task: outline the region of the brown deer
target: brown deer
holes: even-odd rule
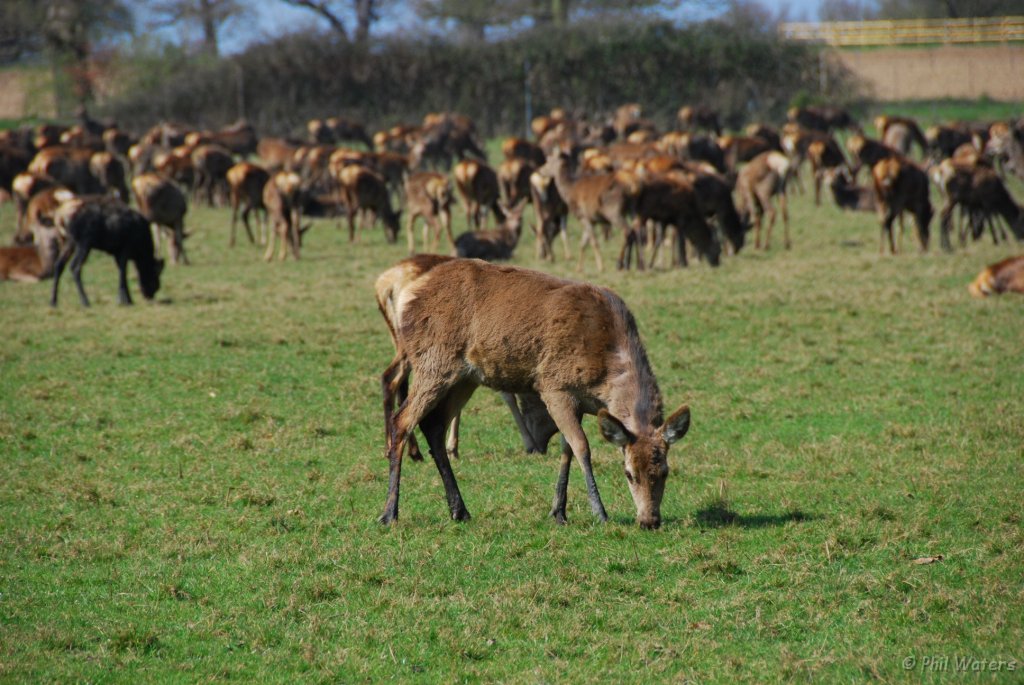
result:
[[[191,155],[196,174],[195,190],[197,194],[205,191],[207,206],[214,207],[215,196],[220,204],[228,194],[226,177],[228,170],[236,163],[229,149],[216,144],[203,144],[195,148]]]
[[[718,144],[723,152],[726,169],[731,173],[736,173],[741,163],[750,162],[759,155],[772,150],[771,144],[763,138],[755,137],[726,135],[718,139]]]
[[[898,151],[876,140],[871,139],[859,134],[853,134],[845,143],[853,161],[851,169],[855,180],[860,169],[865,165],[870,169],[882,160],[903,157]]]
[[[968,287],[968,289],[972,296],[981,298],[1008,292],[1024,294],[1024,255],[1011,257],[991,265],[984,269]]]
[[[721,247],[716,236],[705,220],[705,212],[700,203],[692,182],[682,177],[666,176],[646,182],[638,194],[635,207],[637,218],[641,223],[650,222],[675,228],[676,234],[676,246],[678,263],[686,267],[685,240],[689,241],[712,266],[718,266],[720,262]],[[650,267],[654,268],[661,242],[660,238],[655,243],[650,259]]]
[[[592,174],[574,179],[570,176],[568,155],[561,153],[552,157],[546,164],[558,190],[572,214],[582,223],[583,231],[577,269],[582,270],[585,251],[588,244],[592,247],[598,271],[604,271],[595,225],[621,227],[626,238],[620,259],[624,257],[630,238],[631,230],[626,221],[626,215],[629,211],[630,201],[629,193],[621,184],[614,173]]]
[[[761,232],[764,213],[769,214],[769,221],[765,237],[764,249],[769,249],[771,233],[776,219],[776,212],[774,198],[778,196],[784,227],[784,245],[787,250],[791,248],[786,192],[787,179],[790,175],[790,160],[782,152],[770,151],[761,154],[740,170],[736,187],[740,202],[737,207],[744,222],[749,223],[749,217],[753,216],[755,229],[755,248],[761,249]]]
[[[281,170],[291,170],[291,162],[298,145],[284,139],[278,138],[264,137],[259,140],[256,151],[257,156],[263,162],[262,166],[271,173]]]
[[[521,138],[513,137],[508,137],[502,143],[502,153],[506,161],[521,160],[530,163],[535,166],[542,166],[546,160],[545,154],[539,145],[530,141]]]
[[[120,200],[127,203],[130,197],[126,180],[126,175],[124,167],[118,157],[112,153],[107,151],[93,153],[89,161],[89,171],[105,191],[115,193]]]
[[[555,259],[552,244],[556,236],[561,235],[566,260],[571,258],[568,242],[567,221],[568,217],[568,207],[561,195],[553,178],[537,170],[530,177],[530,195],[536,218],[535,229],[537,240],[537,257],[541,259],[550,259],[553,263]]]
[[[104,188],[90,171],[89,164],[94,153],[91,149],[54,146],[40,150],[27,168],[30,173],[51,177],[58,183],[79,194],[95,194],[104,192]]]
[[[372,214],[375,218],[383,222],[387,242],[392,243],[396,242],[400,227],[400,211],[393,211],[389,192],[385,179],[374,171],[358,165],[347,165],[338,170],[336,177],[339,183],[348,212],[349,237],[351,242],[355,240],[355,215],[360,212]]]
[[[981,237],[985,221],[989,221],[994,243],[999,243],[995,227],[991,222],[995,216],[1003,218],[1008,225],[1018,241],[1024,240],[1024,209],[1015,202],[1002,180],[994,170],[987,166],[961,167],[952,164],[952,173],[944,175],[944,188],[946,200],[941,213],[941,233],[943,249],[951,249],[950,240],[952,213],[957,205],[965,208],[971,220],[973,236],[976,240]]]
[[[532,162],[517,158],[503,160],[500,164],[497,172],[501,196],[506,205],[513,205],[523,200],[530,201],[531,197],[530,190],[530,176],[538,169]]]
[[[188,209],[186,197],[173,181],[159,174],[147,173],[135,177],[132,181],[132,188],[140,213],[148,219],[153,226],[155,246],[159,247],[159,236],[162,229],[167,232],[169,239],[169,256],[172,264],[190,264],[184,246],[185,239],[191,235],[186,233],[184,225],[184,217]]]
[[[409,176],[405,183],[406,206],[408,212],[407,233],[410,254],[415,254],[415,227],[417,219],[422,218],[424,222],[423,243],[424,251],[436,251],[439,245],[442,226],[453,250],[455,243],[451,226],[451,206],[454,200],[450,181],[446,175],[438,172],[419,172]],[[432,232],[433,236],[432,240],[427,236]]]
[[[842,210],[872,212],[878,211],[877,200],[873,188],[859,186],[855,184],[849,171],[844,167],[828,168],[824,174],[824,180],[828,185],[832,193],[836,205]]]
[[[693,106],[687,105],[680,108],[677,114],[677,118],[681,127],[685,130],[692,130],[703,129],[711,132],[717,137],[722,136],[722,130],[719,118],[718,112],[706,105],[701,105]]]
[[[917,144],[924,155],[927,151],[928,143],[917,122],[908,117],[881,115],[875,118],[874,123],[881,141],[886,145],[896,150],[905,156],[909,156],[913,144]]]
[[[740,216],[733,198],[733,186],[724,175],[717,172],[711,165],[690,163],[682,172],[671,171],[667,174],[671,177],[679,176],[693,186],[698,203],[707,219],[714,218],[730,254],[736,254],[741,250],[745,242],[745,235],[749,227]]]
[[[490,265],[477,260],[448,260],[437,263],[395,299],[387,284],[407,278],[406,272],[427,256],[408,259],[382,274],[377,283],[378,301],[396,345],[396,355],[382,379],[386,392],[392,379],[413,379],[406,399],[394,417],[386,414],[389,484],[387,500],[380,521],[388,524],[398,519],[401,461],[410,433],[418,425],[425,436],[445,489],[452,519],[470,519],[445,450],[445,432],[479,384],[505,392],[537,392],[565,440],[551,515],[560,523],[566,522],[566,493],[570,464],[574,454],[583,470],[592,510],[603,521],[608,520],[592,471],[589,443],[579,421],[583,414],[597,414],[602,436],[622,450],[627,478],[641,528],[656,529],[661,523],[660,506],[668,473],[667,448],[687,433],[691,413],[685,404],[664,421],[661,396],[633,318],[623,301],[609,290],[515,267]],[[454,291],[462,295],[456,302],[449,294]]]
[[[880,254],[884,253],[887,238],[891,255],[897,253],[892,228],[893,221],[904,212],[909,211],[914,216],[922,252],[927,251],[929,236],[929,225],[933,212],[929,197],[928,177],[925,172],[904,157],[898,155],[878,161],[872,168],[872,176],[882,222],[880,244]]]
[[[268,262],[273,259],[276,238],[280,238],[280,247],[279,260],[285,261],[289,247],[296,261],[300,256],[300,249],[303,236],[310,226],[300,226],[303,197],[302,180],[296,172],[278,171],[272,175],[265,185],[263,191],[263,203],[269,215],[272,226],[263,259]]]
[[[241,162],[228,170],[226,177],[230,192],[230,201],[232,209],[232,218],[229,242],[230,247],[235,246],[237,220],[239,216],[239,208],[244,204],[241,214],[243,224],[251,244],[256,242],[250,226],[249,216],[254,211],[262,213],[262,219],[259,223],[261,245],[266,242],[267,211],[263,201],[263,191],[270,176],[269,172],[257,165],[247,162]]]
[[[857,130],[859,126],[853,117],[844,109],[832,106],[817,107],[813,106],[790,108],[786,114],[789,122],[798,124],[804,128],[828,133],[838,128],[851,129]]]
[[[522,231],[522,215],[525,204],[525,200],[513,206],[503,208],[505,219],[501,227],[491,230],[466,231],[455,240],[455,249],[457,257],[481,259],[487,261],[505,261],[509,260],[518,244]]]
[[[456,164],[453,171],[456,187],[465,205],[468,226],[474,229],[480,229],[488,209],[493,213],[496,221],[500,223],[504,221],[504,214],[499,203],[501,197],[499,181],[496,171],[484,162],[466,159]]]
[[[0,281],[7,280],[21,282],[37,282],[51,276],[56,259],[63,245],[63,240],[58,228],[52,224],[45,226],[37,223],[32,230],[33,244],[7,247],[0,247]]]
[[[11,190],[15,205],[16,219],[16,236],[27,235],[26,224],[28,205],[32,197],[42,191],[56,186],[56,182],[51,178],[25,172],[14,177]]]

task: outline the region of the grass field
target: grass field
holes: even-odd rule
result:
[[[257,247],[227,248],[228,210],[197,209],[190,215],[192,267],[168,268],[157,303],[118,307],[113,260],[95,253],[84,271],[93,308],[83,310],[67,277],[57,311],[47,306],[50,285],[0,284],[0,572],[0,679],[11,682],[667,682],[937,682],[952,677],[958,658],[1014,661],[978,677],[986,682],[1020,682],[1024,668],[1024,530],[1021,517],[1024,445],[1024,298],[1011,296],[976,302],[964,287],[982,266],[1022,249],[982,242],[951,255],[929,252],[878,257],[876,218],[814,207],[806,194],[793,199],[794,250],[745,251],[715,271],[700,263],[686,270],[596,274],[590,260],[584,276],[619,291],[636,316],[668,407],[690,402],[694,426],[673,451],[660,531],[638,529],[617,450],[600,441],[592,417],[584,423],[594,443],[595,472],[612,522],[594,523],[577,467],[570,481],[568,526],[548,520],[558,457],[522,455],[513,423],[496,394],[481,389],[464,414],[462,456],[454,466],[473,521],[451,523],[435,466],[406,462],[400,522],[388,529],[376,524],[387,488],[378,380],[393,351],[371,293],[376,274],[405,255],[376,229],[351,246],[329,220],[308,233],[302,262],[263,264]],[[575,277],[571,263],[537,264],[529,237],[514,263]],[[0,207],[3,243],[12,234],[12,208]],[[939,555],[941,562],[918,566],[913,559]]]

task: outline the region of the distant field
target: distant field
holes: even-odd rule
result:
[[[569,525],[559,528],[547,518],[556,472],[555,449],[543,457],[521,455],[512,421],[496,394],[481,389],[464,415],[462,457],[454,466],[473,521],[451,523],[434,465],[406,462],[400,523],[386,530],[375,523],[387,491],[378,377],[393,352],[371,292],[376,274],[405,255],[402,245],[386,245],[378,228],[351,246],[329,220],[309,232],[301,262],[263,264],[257,247],[227,248],[228,210],[197,209],[190,216],[192,267],[168,268],[157,303],[118,308],[113,260],[95,253],[84,270],[93,309],[80,308],[70,277],[62,284],[60,309],[48,308],[49,285],[0,284],[0,521],[0,679],[10,682],[381,682],[910,682],[946,680],[959,657],[1017,662],[985,681],[1019,682],[1024,658],[1024,530],[1021,518],[1024,297],[972,300],[964,287],[983,265],[1024,249],[981,242],[955,253],[918,255],[907,235],[905,255],[878,257],[876,218],[842,213],[798,195],[792,202],[794,250],[744,251],[715,271],[700,263],[686,270],[596,274],[589,258],[583,276],[619,291],[635,314],[668,406],[690,402],[694,427],[673,451],[661,531],[638,530],[617,451],[600,440],[591,418],[584,423],[595,446],[595,472],[612,521],[595,524],[575,465],[569,488]],[[526,237],[514,263],[577,278],[571,263],[539,264]],[[0,206],[0,242],[12,236],[13,209]],[[937,564],[915,565],[914,558],[939,555]]]
[[[933,101],[907,101],[887,103],[873,103],[867,108],[872,115],[885,113],[898,114],[915,118],[924,126],[955,121],[979,121],[988,122],[1014,120],[1024,117],[1024,102],[1004,102],[989,100],[935,100]]]

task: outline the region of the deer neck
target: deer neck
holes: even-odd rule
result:
[[[654,425],[661,425],[663,410],[663,404],[657,382],[635,329],[627,331],[617,349],[611,353],[613,356],[600,398],[610,412],[635,434],[639,434]]]

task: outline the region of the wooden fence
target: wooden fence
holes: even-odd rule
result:
[[[811,23],[782,23],[779,30],[783,36],[792,40],[821,43],[837,47],[945,44],[1005,43],[1015,41],[1024,41],[1024,16],[1010,16],[988,18],[854,21]]]

